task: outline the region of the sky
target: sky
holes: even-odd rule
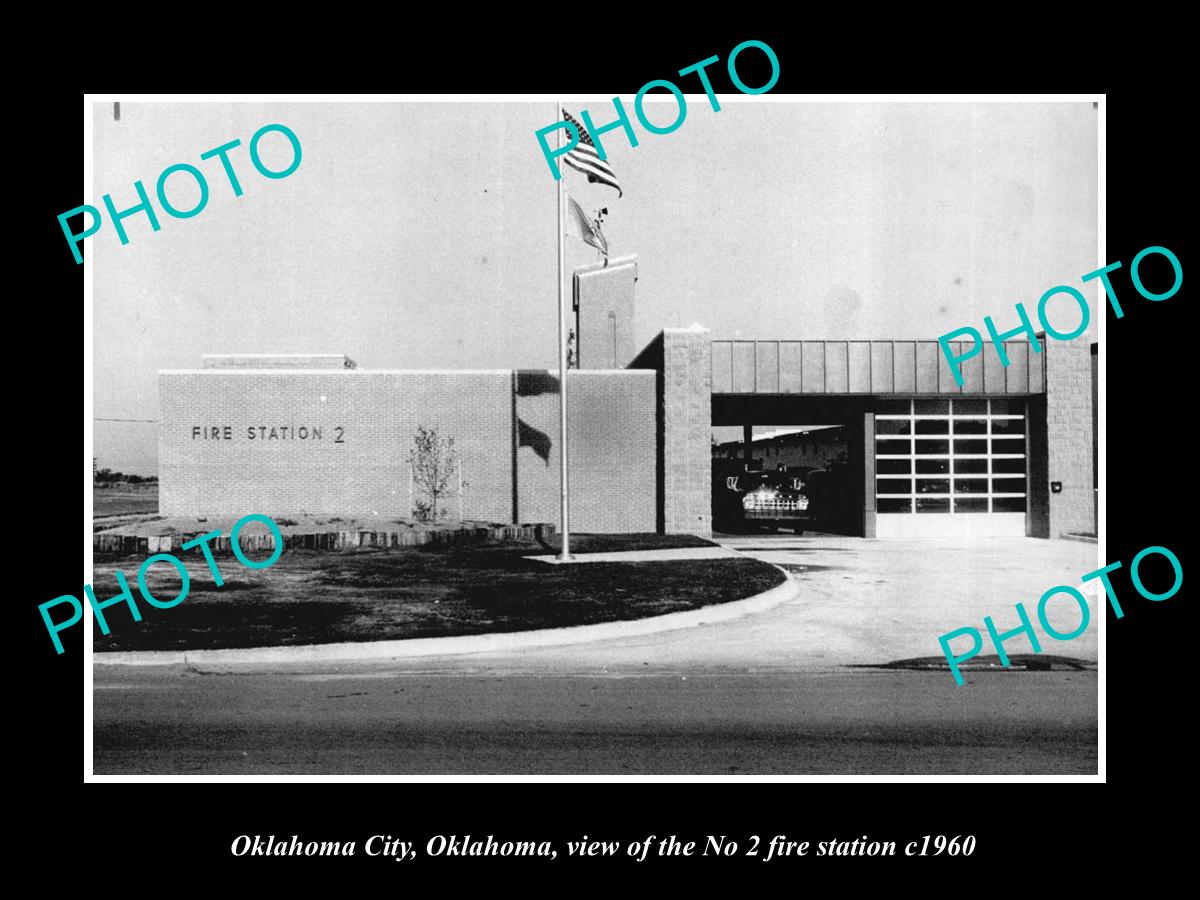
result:
[[[97,418],[157,419],[157,370],[198,368],[207,353],[345,353],[364,368],[556,368],[556,186],[533,133],[556,120],[553,102],[387,103],[121,103],[119,121],[110,102],[93,105],[94,206],[108,193],[119,211],[137,204],[134,182],[141,179],[152,199],[159,174],[175,162],[195,165],[205,174],[210,193],[206,208],[190,219],[170,218],[153,199],[162,229],[155,233],[140,212],[124,220],[130,242],[122,247],[110,220],[84,245],[94,277],[94,413]],[[565,169],[566,189],[588,212],[607,207],[604,228],[613,256],[638,255],[636,343],[643,345],[663,328],[703,324],[718,339],[932,339],[991,314],[1000,328],[1015,327],[1017,301],[1036,315],[1037,299],[1055,284],[1075,285],[1097,306],[1096,281],[1084,289],[1079,276],[1098,267],[1097,114],[1090,103],[799,103],[780,98],[721,97],[717,113],[702,94],[689,97],[685,122],[670,135],[652,135],[630,114],[640,144],[632,148],[620,128],[601,136],[624,195]],[[156,423],[96,421],[94,453],[100,466],[147,475],[157,472]],[[303,147],[299,169],[285,178],[270,180],[257,173],[247,153],[251,135],[272,122],[291,127]],[[217,159],[200,161],[200,153],[239,138],[230,158],[245,194],[235,197]],[[292,158],[286,138],[274,132],[259,145],[265,165],[282,170]],[[168,198],[180,209],[192,207],[199,191],[185,173],[168,180]],[[574,114],[586,108],[598,125],[613,119],[611,99],[564,101]],[[596,251],[568,237],[566,267],[593,263]],[[1079,314],[1066,303],[1049,314],[1058,330],[1072,331]],[[667,124],[677,113],[672,102],[645,104],[650,121]]]

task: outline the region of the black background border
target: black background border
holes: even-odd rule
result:
[[[43,796],[25,811],[49,845],[86,833],[72,852],[90,866],[122,866],[120,833],[181,848],[200,883],[220,878],[389,872],[380,860],[233,859],[228,845],[239,834],[304,835],[306,839],[362,840],[376,832],[423,840],[434,834],[495,835],[497,839],[639,839],[650,833],[700,840],[706,835],[786,834],[797,839],[914,839],[926,834],[976,834],[979,845],[971,860],[826,860],[821,869],[860,877],[872,871],[904,872],[934,886],[950,874],[980,865],[998,875],[1040,847],[1063,859],[1088,859],[1109,840],[1115,814],[1084,786],[961,783],[909,785],[900,799],[891,785],[741,784],[347,784],[86,786],[82,785],[82,629],[71,632],[64,657],[54,655],[35,606],[47,598],[79,591],[81,574],[72,540],[32,541],[33,563],[21,567],[16,598],[27,623],[21,671],[10,673],[28,706],[14,743]],[[1127,566],[1113,577],[1127,616],[1107,619],[1107,780],[1144,796],[1153,796],[1187,771],[1175,722],[1187,722],[1191,698],[1183,677],[1186,654],[1176,638],[1187,634],[1185,589],[1163,604],[1140,600],[1128,582],[1128,560],[1147,545],[1169,546],[1189,570],[1180,518],[1192,445],[1187,430],[1185,287],[1171,300],[1154,304],[1137,297],[1128,281],[1128,261],[1146,245],[1169,246],[1188,270],[1183,229],[1185,143],[1174,133],[1180,103],[1160,86],[1107,93],[1107,259],[1126,265],[1114,278],[1127,315],[1119,321],[1107,311],[1107,451],[1109,475],[1107,559]],[[38,502],[70,522],[85,465],[75,436],[83,354],[74,355],[80,331],[69,310],[81,304],[82,268],[75,266],[54,217],[80,204],[81,91],[66,85],[39,96],[32,116],[40,130],[32,159],[37,176],[21,179],[22,207],[17,243],[41,262],[19,282],[18,396],[9,423],[9,441],[39,477]],[[714,54],[724,56],[744,36],[766,40],[780,56],[782,75],[773,92],[877,90],[882,86],[914,91],[1087,90],[1111,80],[1099,74],[1072,84],[1000,85],[936,78],[905,84],[814,76],[807,53],[791,34],[751,27],[740,37],[686,38],[626,38],[618,55],[559,41],[470,54],[442,43],[377,64],[380,71],[347,70],[335,86],[318,67],[297,66],[298,78],[279,86],[290,92],[379,89],[401,92],[601,92],[630,100],[641,84]],[[643,863],[558,859],[552,869],[654,871],[710,878],[735,871],[814,871],[812,860],[763,865],[752,859],[669,859]],[[169,79],[162,91],[259,91],[268,78],[202,79]],[[424,874],[479,872],[499,861],[466,857],[427,860]],[[505,866],[545,877],[545,863],[510,861]],[[720,66],[712,67],[716,90],[728,91]],[[742,75],[751,85],[764,81],[747,65]]]

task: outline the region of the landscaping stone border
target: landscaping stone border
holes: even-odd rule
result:
[[[548,524],[528,524],[524,525],[479,525],[442,529],[364,530],[284,533],[284,549],[338,551],[362,548],[392,548],[439,543],[467,544],[506,540],[535,540],[538,532],[547,537],[555,534],[555,526]],[[93,551],[126,555],[176,552],[182,550],[182,544],[206,532],[183,533],[153,536],[123,534],[106,531],[93,534]],[[275,547],[274,537],[269,534],[243,534],[238,539],[244,551],[271,552]],[[231,537],[223,534],[207,543],[215,555],[232,555]]]

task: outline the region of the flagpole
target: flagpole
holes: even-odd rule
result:
[[[569,540],[568,462],[567,391],[567,345],[566,340],[567,318],[563,286],[564,282],[564,190],[561,170],[557,184],[558,260],[558,328],[560,386],[559,390],[560,406],[560,492],[561,548],[559,558],[562,562],[570,561]],[[564,122],[562,106],[558,102],[556,122]],[[558,148],[561,149],[563,128],[557,130]]]

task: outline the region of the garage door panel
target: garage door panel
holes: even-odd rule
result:
[[[962,398],[924,399],[879,402],[876,412],[876,527],[878,536],[1024,535],[1027,492],[1025,401],[1019,398]]]

